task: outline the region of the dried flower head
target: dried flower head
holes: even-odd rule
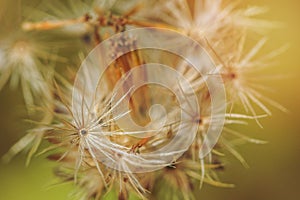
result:
[[[264,76],[255,74],[258,70],[272,63],[275,57],[284,51],[284,47],[261,57],[257,54],[267,40],[263,38],[251,49],[246,45],[248,32],[254,30],[262,34],[265,28],[272,28],[278,25],[256,17],[267,10],[259,7],[242,8],[240,3],[221,0],[210,1],[206,0],[114,1],[69,1],[63,2],[58,0],[40,4],[26,21],[21,25],[23,30],[9,36],[0,41],[0,90],[10,78],[11,85],[15,87],[21,82],[26,104],[34,104],[36,99],[44,101],[38,110],[43,112],[44,118],[39,122],[35,122],[36,128],[32,130],[11,148],[4,158],[8,160],[26,147],[31,146],[27,163],[38,150],[43,139],[51,144],[37,154],[49,153],[48,159],[59,162],[55,173],[61,180],[74,182],[77,187],[74,193],[75,199],[100,199],[109,192],[115,192],[120,200],[129,199],[133,193],[142,199],[195,199],[193,192],[205,183],[220,187],[233,187],[232,184],[222,183],[218,176],[218,172],[224,169],[225,152],[230,152],[246,167],[246,162],[235,148],[241,142],[266,143],[237,132],[232,125],[247,125],[247,121],[254,120],[260,125],[258,119],[272,114],[265,102],[285,111],[285,109],[273,100],[261,94],[267,89],[258,79]],[[48,67],[50,60],[59,60],[59,56],[44,44],[47,40],[40,35],[64,35],[68,38],[80,38],[85,40],[80,47],[72,45],[82,51],[96,47],[84,61],[76,76],[76,69],[60,69],[61,74]],[[148,34],[142,34],[144,41],[127,31],[152,26]],[[142,43],[151,44],[159,43],[160,49],[140,48]],[[161,30],[173,33],[166,37],[155,34]],[[237,112],[238,101],[245,109],[245,113]],[[258,108],[268,115],[257,114]],[[175,38],[174,33],[181,34],[181,39]],[[191,43],[186,44],[184,40],[190,37]],[[178,49],[178,55],[170,50]],[[225,91],[228,96],[225,100]]]

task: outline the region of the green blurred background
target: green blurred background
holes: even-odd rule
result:
[[[246,1],[251,5],[265,5],[269,7],[271,11],[264,17],[279,20],[285,23],[285,27],[271,32],[269,42],[267,49],[277,48],[287,43],[291,44],[289,50],[278,58],[279,65],[268,70],[272,74],[282,74],[288,77],[270,83],[277,91],[270,96],[279,102],[290,110],[290,113],[283,113],[273,108],[273,116],[262,121],[264,126],[263,130],[255,126],[246,127],[246,132],[270,142],[265,145],[258,145],[248,144],[239,149],[241,153],[246,159],[250,166],[250,169],[246,169],[236,160],[229,156],[225,170],[221,175],[222,180],[236,184],[236,188],[232,189],[223,189],[205,185],[198,195],[198,199],[217,200],[250,200],[254,199],[259,200],[264,200],[268,199],[279,200],[285,199],[292,200],[300,200],[300,78],[300,0],[256,0],[254,1]],[[0,200],[36,200],[40,199],[47,200],[63,200],[68,198],[68,194],[72,189],[72,185],[68,184],[60,185],[49,188],[49,185],[55,183],[52,173],[52,169],[55,164],[46,160],[42,157],[34,158],[29,167],[25,168],[25,155],[20,155],[8,164],[0,164]],[[28,125],[20,119],[26,119],[26,112],[23,107],[22,95],[17,91],[12,91],[6,88],[0,92],[0,157],[4,154],[12,144],[14,144],[23,134]]]

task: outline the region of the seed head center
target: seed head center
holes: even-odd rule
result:
[[[88,131],[86,129],[83,129],[79,130],[79,132],[80,136],[84,136],[87,135]]]

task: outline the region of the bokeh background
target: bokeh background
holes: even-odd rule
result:
[[[300,0],[247,0],[244,4],[268,6],[271,10],[263,17],[281,21],[285,24],[284,28],[269,32],[269,42],[266,49],[274,49],[288,43],[290,47],[288,51],[277,58],[279,65],[268,69],[271,74],[280,74],[286,76],[280,80],[269,81],[276,93],[269,95],[291,111],[287,113],[283,113],[273,108],[273,117],[263,120],[264,129],[254,126],[243,127],[243,131],[268,141],[266,145],[247,144],[238,149],[246,159],[251,168],[246,169],[235,159],[229,156],[226,164],[225,171],[221,173],[222,180],[236,184],[235,189],[227,189],[217,188],[207,185],[197,194],[197,199],[216,200],[255,200],[280,200],[284,199],[295,200],[300,199],[300,165]],[[68,198],[68,194],[73,187],[71,184],[65,184],[55,185],[55,180],[53,180],[52,169],[55,163],[47,161],[43,156],[34,158],[29,167],[25,167],[25,155],[21,154],[8,164],[0,163],[0,200],[36,200],[40,199],[47,200],[63,200]],[[22,119],[26,119],[26,112],[23,106],[22,96],[19,91],[11,91],[6,87],[0,93],[0,157],[24,134],[28,126]]]

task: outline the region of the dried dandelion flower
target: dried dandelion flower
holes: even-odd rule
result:
[[[223,183],[218,177],[218,171],[224,168],[222,161],[225,150],[234,155],[244,166],[248,164],[235,148],[237,140],[261,144],[266,142],[253,139],[234,130],[230,125],[247,125],[247,120],[256,120],[267,115],[257,115],[256,106],[270,116],[271,112],[263,101],[285,111],[278,103],[262,95],[258,90],[266,90],[251,73],[269,64],[284,48],[272,52],[262,57],[256,57],[266,39],[261,40],[252,48],[247,51],[245,43],[247,33],[252,30],[262,33],[264,28],[273,28],[277,24],[256,18],[266,9],[257,7],[241,8],[239,3],[222,0],[210,1],[206,0],[136,1],[92,1],[65,2],[57,1],[41,4],[22,26],[21,37],[12,36],[0,42],[0,89],[11,76],[11,82],[14,87],[21,80],[26,102],[31,105],[40,93],[45,102],[42,111],[48,113],[37,126],[12,147],[5,158],[9,159],[27,146],[31,146],[27,162],[37,151],[42,140],[48,141],[50,145],[38,154],[49,153],[48,159],[57,161],[59,166],[54,173],[63,181],[74,182],[77,186],[73,199],[100,199],[109,192],[116,192],[119,200],[128,199],[134,194],[143,199],[195,199],[193,192],[205,183],[220,187],[233,187],[232,184]],[[50,34],[50,30],[69,37],[84,37],[93,38],[93,43],[96,47],[84,61],[76,76],[71,78],[74,82],[74,86],[64,79],[70,75],[64,72],[60,75],[54,72],[47,76],[50,71],[43,68],[45,58],[59,58],[48,53],[44,47],[34,41],[41,32]],[[241,101],[246,113],[236,113],[232,106]],[[91,48],[92,43],[83,43],[82,51]],[[137,28],[153,27],[146,31]],[[225,92],[230,95],[225,99]],[[135,30],[141,34],[133,34]],[[77,73],[71,70],[72,75]]]
[[[230,52],[223,54],[219,54],[220,58],[220,62],[223,79],[227,87],[227,93],[228,91],[231,106],[230,110],[232,110],[234,106],[237,102],[241,102],[244,108],[247,113],[251,113],[253,116],[257,116],[254,106],[258,106],[265,114],[271,115],[271,111],[265,104],[271,105],[279,109],[284,112],[288,112],[285,108],[275,101],[262,94],[269,90],[268,87],[261,83],[265,77],[259,73],[265,68],[272,65],[274,57],[279,55],[286,50],[286,45],[281,48],[273,51],[263,56],[257,57],[260,50],[266,42],[266,38],[259,40],[255,46],[246,51],[245,48],[245,36],[240,39],[235,51]]]
[[[20,82],[24,96],[25,101],[27,105],[33,105],[35,97],[41,97],[46,99],[50,98],[50,90],[45,80],[51,73],[46,73],[47,69],[41,70],[40,66],[46,65],[40,59],[52,57],[45,50],[43,45],[36,43],[32,37],[25,37],[19,34],[10,38],[1,41],[0,44],[1,51],[4,58],[1,64],[1,81],[0,88],[3,88],[10,78],[10,84],[12,88],[17,88]]]
[[[178,28],[179,30],[195,39],[200,41],[204,38],[206,38],[213,43],[220,41],[223,43],[233,36],[239,35],[239,32],[245,28],[255,30],[270,27],[268,28],[275,27],[279,24],[269,22],[269,21],[256,18],[259,14],[266,12],[266,8],[254,7],[250,7],[246,9],[240,8],[238,2],[231,2],[223,0],[210,1],[206,0],[173,0],[169,1],[164,1],[160,4],[158,4],[155,11],[161,20]]]
[[[21,85],[22,90],[25,102],[27,106],[31,106],[37,103],[36,99],[41,99],[44,103],[50,100],[51,96],[50,88],[47,80],[51,80],[53,75],[54,70],[53,63],[59,61],[65,61],[61,56],[55,54],[57,47],[62,45],[52,41],[53,38],[41,34],[30,32],[23,32],[20,25],[24,17],[21,17],[23,13],[23,10],[19,11],[18,9],[10,13],[8,9],[6,12],[7,16],[0,21],[3,25],[0,37],[0,52],[2,58],[0,64],[0,90],[4,87],[6,83],[10,82],[10,86],[14,89]],[[23,6],[19,1],[16,6],[22,10]],[[16,15],[12,18],[10,16],[12,15]]]

